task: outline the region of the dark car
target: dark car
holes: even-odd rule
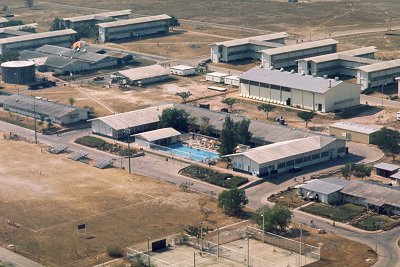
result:
[[[302,170],[302,167],[296,166],[292,168],[288,171],[291,173],[295,173],[298,172]]]

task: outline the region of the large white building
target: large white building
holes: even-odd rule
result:
[[[229,62],[237,60],[246,59],[261,59],[261,54],[259,51],[270,48],[274,48],[284,46],[285,38],[288,34],[284,32],[269,34],[257,36],[246,38],[238,39],[215,43],[211,45],[211,58],[212,62]]]
[[[400,76],[400,59],[388,61],[381,61],[377,63],[365,66],[357,67],[357,83],[361,85],[362,90],[375,87],[391,84],[396,82],[396,77]]]
[[[258,176],[267,176],[288,171],[295,167],[303,167],[317,164],[318,163],[345,156],[347,153],[345,140],[334,139],[323,136],[315,136],[281,142],[254,148],[241,153],[233,154],[225,156],[231,159],[234,170]]]
[[[275,68],[297,68],[297,60],[304,58],[316,56],[333,53],[337,52],[337,47],[338,41],[331,39],[322,40],[285,46],[276,48],[267,49],[261,51],[262,55],[262,65],[268,68],[272,67]]]
[[[139,38],[143,36],[169,32],[169,20],[172,18],[169,16],[164,14],[164,15],[151,16],[131,19],[102,23],[97,24],[99,28],[99,41],[104,42],[121,39],[132,38]]]
[[[76,31],[69,29],[65,29],[67,30],[51,31],[52,32],[35,33],[27,35],[11,37],[7,38],[0,39],[0,54],[6,49],[10,49],[19,52],[25,50],[33,50],[44,45],[55,45],[65,47],[69,47],[74,41]]]
[[[261,67],[255,67],[239,76],[240,82],[240,96],[272,103],[289,106],[320,112],[332,112],[355,106],[360,104],[360,85],[350,83],[335,79],[330,79],[319,77],[315,77],[311,75],[299,74],[293,71],[289,72],[281,70],[273,70]]]
[[[63,18],[64,27],[74,29],[79,28],[103,21],[109,19],[128,19],[131,14],[131,10],[118,10],[120,11],[115,11],[86,15],[73,17]]]
[[[151,83],[160,82],[168,79],[170,72],[165,68],[161,66],[156,64],[156,65],[147,66],[143,67],[133,68],[128,69],[117,72],[116,76],[126,79],[126,83],[130,82],[131,84],[136,85],[143,85]]]
[[[357,67],[376,63],[380,61],[374,60],[374,54],[377,50],[375,46],[370,46],[330,54],[300,59],[298,61],[298,73],[304,73],[316,76],[322,76],[326,75],[330,76],[339,75],[343,75],[353,77],[357,77]]]

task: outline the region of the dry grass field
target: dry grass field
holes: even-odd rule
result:
[[[50,155],[39,146],[20,141],[10,141],[0,140],[1,151],[0,182],[0,241],[4,246],[13,242],[13,230],[4,222],[11,219],[22,226],[16,231],[17,252],[39,261],[48,266],[88,266],[109,260],[105,253],[107,246],[114,243],[124,247],[147,240],[145,235],[151,235],[154,239],[181,231],[185,226],[197,224],[201,219],[198,201],[205,198],[208,202],[207,207],[215,212],[209,219],[222,225],[234,222],[233,219],[225,217],[216,207],[215,201],[197,193],[183,192],[178,188],[143,176],[129,175],[124,171],[117,169],[100,170],[85,164],[67,159],[66,155]],[[76,228],[79,223],[87,223],[87,238],[77,236]]]

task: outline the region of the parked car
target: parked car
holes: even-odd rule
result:
[[[293,173],[298,172],[302,170],[302,167],[296,166],[292,168],[288,171],[291,173]]]
[[[102,76],[97,76],[93,78],[93,81],[99,81],[104,80],[104,77]]]

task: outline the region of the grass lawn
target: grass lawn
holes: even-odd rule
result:
[[[297,189],[290,189],[281,193],[274,195],[269,198],[269,201],[285,205],[291,207],[296,208],[301,206],[307,203],[307,202],[297,195]]]
[[[379,223],[379,229],[384,228],[389,226],[396,222],[396,220],[389,217],[385,215],[373,215],[361,221],[354,225],[355,226],[362,229],[370,231],[376,230],[376,223]]]
[[[329,205],[322,203],[315,203],[308,206],[302,209],[302,210],[313,214],[332,219],[333,221],[347,222],[356,216],[359,215],[365,211],[364,207],[352,204],[347,204],[340,206],[335,206]]]

